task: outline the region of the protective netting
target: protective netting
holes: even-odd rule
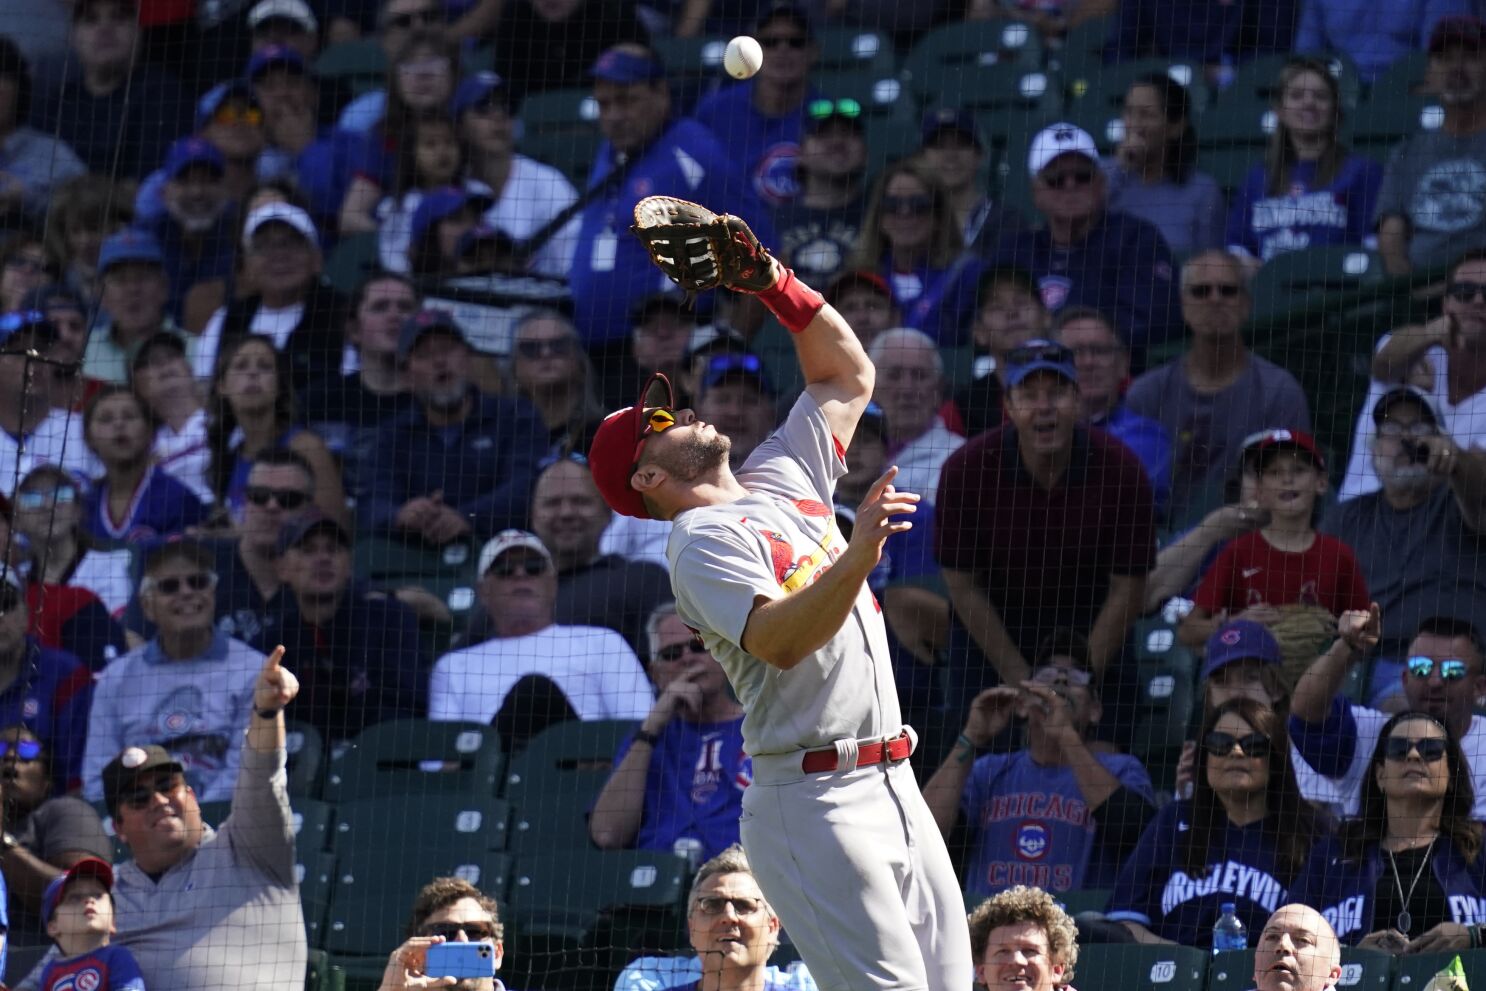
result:
[[[416,987],[447,973],[478,986],[499,953],[474,947],[424,953],[438,938],[501,942],[500,979],[515,989],[741,989],[770,962],[769,988],[814,988],[809,958],[878,894],[853,875],[811,881],[839,853],[894,862],[824,800],[788,800],[793,815],[769,827],[800,872],[782,930],[735,850],[748,787],[779,789],[777,764],[887,766],[869,744],[913,726],[912,768],[970,908],[1014,885],[1042,887],[1079,919],[1078,987],[1269,987],[1243,955],[1209,957],[1229,901],[1250,945],[1286,901],[1318,908],[1347,948],[1342,985],[1423,983],[1446,951],[1486,976],[1485,728],[1486,324],[1486,31],[1468,0],[966,0],[651,0],[0,0],[0,867],[8,893],[6,983],[15,988],[56,941],[48,985],[88,991],[137,969],[154,989]],[[748,294],[679,291],[630,232],[638,200],[678,196],[735,216],[846,320],[875,371],[859,422],[843,421],[821,374],[860,353],[850,338],[823,349]],[[844,622],[824,604],[778,648],[768,606],[821,591],[890,464],[895,488],[921,496],[913,528],[888,536],[861,607]],[[657,517],[736,497],[734,476],[775,498],[806,540],[765,513],[726,534],[612,513],[604,496]],[[863,987],[915,987],[899,952],[944,922],[883,908],[882,973],[852,973]],[[111,949],[103,949],[95,866],[47,887],[84,855],[115,863]],[[744,83],[727,78],[724,49],[736,35],[757,38],[763,66]],[[278,738],[280,676],[263,659],[279,644],[298,686]],[[638,403],[653,415],[594,446],[606,413]],[[779,845],[750,841],[761,877],[779,877]]]

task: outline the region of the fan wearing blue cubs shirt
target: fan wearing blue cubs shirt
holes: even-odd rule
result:
[[[1371,753],[1361,787],[1359,815],[1343,823],[1336,836],[1316,845],[1299,879],[1291,886],[1291,898],[1318,908],[1344,944],[1396,953],[1443,952],[1474,948],[1480,940],[1476,927],[1486,921],[1486,857],[1482,856],[1482,827],[1472,819],[1472,788],[1462,748],[1440,720],[1416,710],[1394,715],[1384,726]]]
[[[1092,751],[1084,738],[1103,713],[1090,668],[1087,640],[1069,629],[1052,632],[1039,647],[1030,678],[1019,687],[1004,684],[982,691],[972,704],[962,735],[923,792],[945,838],[962,815],[972,836],[971,859],[965,874],[966,892],[981,898],[1021,884],[1056,892],[1111,885],[1120,864],[1154,810],[1155,796],[1148,774],[1136,757]],[[1011,753],[974,756],[1007,728],[1013,715],[1027,720],[1027,748]]]
[[[1045,223],[1041,228],[1004,235],[994,255],[995,266],[1021,268],[1032,275],[1045,308],[1054,314],[1068,304],[1090,306],[1110,316],[1119,334],[1142,364],[1145,349],[1178,338],[1182,328],[1171,253],[1157,227],[1129,215],[1108,209],[1107,184],[1099,165],[1097,146],[1090,134],[1069,123],[1054,123],[1035,135],[1027,155],[1033,203]]]
[[[767,205],[774,208],[793,199],[798,193],[795,168],[802,138],[805,104],[816,95],[808,83],[819,51],[804,10],[792,3],[779,3],[765,13],[755,27],[754,36],[766,53],[758,73],[746,82],[725,88],[699,102],[692,115],[742,162],[755,194]]]
[[[44,965],[40,985],[41,991],[145,991],[146,985],[135,959],[127,948],[109,944],[115,930],[112,894],[113,873],[109,863],[89,856],[79,861],[49,884],[43,896],[42,914],[48,934],[55,942],[59,955]]]
[[[627,848],[689,852],[710,859],[738,841],[742,794],[751,779],[751,762],[743,750],[742,726],[744,709],[731,695],[724,670],[677,615],[675,603],[667,602],[656,608],[645,623],[650,677],[656,688],[658,699],[636,732],[622,744],[614,760],[615,770],[589,811],[589,832],[596,845],[604,849]]]
[[[1301,797],[1292,774],[1284,721],[1273,710],[1249,698],[1225,702],[1204,718],[1192,799],[1167,804],[1146,830],[1118,876],[1105,917],[1124,924],[1140,942],[1174,942],[1190,946],[1208,946],[1223,903],[1234,902],[1238,916],[1250,933],[1260,931],[1268,917],[1286,901],[1286,890],[1302,868],[1318,830],[1316,816]]]
[[[742,171],[741,156],[694,119],[672,116],[671,94],[659,58],[642,44],[624,43],[605,51],[591,68],[603,137],[587,186],[599,189],[581,215],[579,240],[570,279],[575,321],[588,347],[622,343],[631,331],[628,316],[639,302],[672,284],[654,268],[642,242],[628,234],[637,202],[648,195],[670,195],[694,201],[725,203],[730,212],[753,219],[767,216]],[[755,233],[766,243],[773,241],[773,230],[753,223]]]
[[[92,537],[106,545],[150,541],[178,533],[205,520],[207,512],[199,497],[184,483],[153,463],[154,432],[142,399],[128,386],[109,385],[91,397],[84,413],[84,436],[89,447],[104,466],[104,474],[91,485],[84,497],[83,527]]]

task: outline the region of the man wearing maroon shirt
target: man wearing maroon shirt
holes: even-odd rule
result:
[[[1141,612],[1145,580],[1155,561],[1153,495],[1139,461],[1121,444],[1103,432],[1079,427],[1081,407],[1072,352],[1062,345],[1036,339],[1009,353],[1005,404],[1009,423],[972,439],[949,459],[942,470],[936,526],[937,553],[957,621],[954,635],[970,662],[964,698],[973,698],[979,688],[998,683],[1017,685],[1029,676],[1028,657],[1042,637],[1057,627],[1071,628],[1089,637],[1091,670],[1104,682],[1106,699],[1131,685],[1114,667],[1132,622]]]

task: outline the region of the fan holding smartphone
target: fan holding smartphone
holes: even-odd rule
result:
[[[409,928],[410,937],[391,954],[378,991],[435,988],[456,988],[462,991],[504,991],[504,986],[495,976],[503,957],[503,929],[495,899],[482,893],[477,887],[456,877],[436,878],[422,888],[414,899]]]

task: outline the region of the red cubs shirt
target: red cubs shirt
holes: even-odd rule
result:
[[[1195,596],[1196,605],[1212,614],[1225,610],[1235,613],[1259,604],[1278,606],[1296,604],[1319,605],[1335,616],[1346,610],[1367,610],[1370,602],[1361,569],[1351,548],[1335,537],[1318,533],[1308,550],[1296,553],[1279,550],[1269,543],[1260,530],[1232,539],[1203,578]]]

